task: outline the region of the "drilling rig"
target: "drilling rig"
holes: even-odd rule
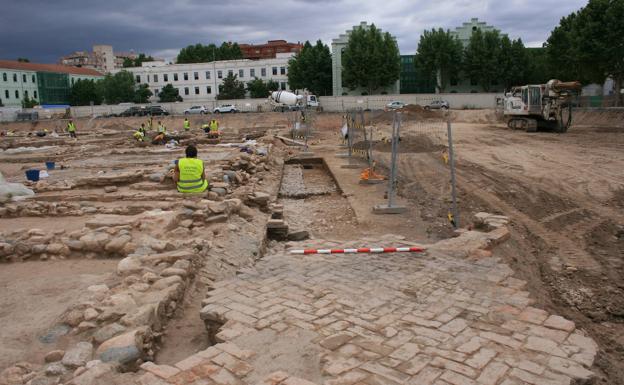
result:
[[[572,99],[581,91],[581,83],[577,81],[563,82],[554,79],[543,85],[528,85],[515,87],[504,97],[504,114],[508,119],[507,124],[510,129],[523,129],[529,132],[535,132],[539,127],[562,133],[566,132],[572,123]]]

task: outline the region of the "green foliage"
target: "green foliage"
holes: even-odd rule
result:
[[[227,60],[242,59],[243,57],[242,51],[237,43],[223,42],[220,47],[218,47],[212,43],[208,45],[197,44],[188,46],[180,50],[176,61],[178,64],[189,63],[197,63],[210,62],[214,60]]]
[[[380,89],[391,85],[399,79],[400,73],[400,58],[397,44],[389,33],[383,33],[372,24],[369,28],[357,27],[350,34],[348,43],[342,55],[343,69],[343,84],[350,89],[361,87],[366,89],[368,94]]]
[[[263,98],[268,97],[269,93],[270,93],[266,83],[263,80],[256,77],[254,80],[247,82],[247,89],[249,92],[251,98]]]
[[[19,57],[17,59],[18,62],[23,62],[28,63],[31,61],[27,58]]]
[[[183,101],[183,99],[179,94],[178,88],[174,88],[172,84],[167,84],[167,85],[163,87],[158,95],[159,99],[159,102],[174,102],[179,101],[179,102]]]
[[[124,58],[123,65],[124,68],[135,67],[141,67],[142,63],[145,62],[149,61],[153,61],[155,59],[151,56],[147,56],[143,53],[140,53],[137,58],[133,59],[129,58],[128,57]]]
[[[267,83],[267,88],[269,92],[277,91],[279,88],[279,84],[278,82],[273,80],[274,79],[270,79]]]
[[[102,94],[98,92],[98,88],[94,80],[83,79],[85,80],[77,80],[71,88],[69,97],[70,105],[75,106],[83,106],[90,105],[90,101],[97,105],[101,104],[102,100]]]
[[[107,104],[116,104],[124,102],[133,102],[135,98],[135,84],[134,75],[127,71],[120,71],[114,75],[108,74],[105,77],[101,82],[98,82],[98,92],[100,92]]]
[[[27,96],[22,100],[21,105],[22,103],[22,108],[32,108],[37,105],[38,105],[38,103],[35,99],[31,99]]]
[[[241,99],[245,97],[245,84],[241,81],[237,80],[237,75],[231,74],[231,73],[225,78],[224,78],[217,98],[221,100],[228,99]]]
[[[448,31],[445,31],[441,28],[437,30],[425,31],[420,38],[415,59],[415,65],[428,78],[436,79],[436,88],[442,93],[452,79],[458,79],[462,61],[463,48],[461,42]]]
[[[545,48],[525,48],[526,53],[529,66],[526,75],[526,84],[544,84],[553,77],[550,70],[548,60],[547,53]]]
[[[328,46],[324,45],[319,39],[313,47],[308,40],[304,45],[303,49],[294,57],[289,60],[288,73],[288,83],[292,89],[308,89],[312,94],[323,96],[332,94],[332,81],[331,54]]]
[[[624,35],[624,0],[590,0],[584,8],[561,19],[560,24],[552,32],[546,43],[547,54],[550,65],[557,77],[563,80],[579,80],[583,82],[593,82],[602,83],[607,76],[613,76],[618,94],[624,79],[624,45],[621,40]]]
[[[149,99],[153,94],[151,90],[149,90],[149,88],[147,84],[140,84],[136,90],[135,89],[134,103],[146,103],[150,100]]]

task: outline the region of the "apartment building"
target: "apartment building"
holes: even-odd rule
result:
[[[272,80],[278,83],[280,90],[290,90],[288,83],[288,61],[295,54],[291,53],[276,54],[274,59],[254,60],[245,59],[186,64],[167,64],[162,61],[144,62],[142,67],[132,67],[123,69],[134,74],[137,84],[147,84],[153,93],[153,102],[158,100],[157,95],[164,86],[170,84],[177,88],[184,101],[199,101],[214,100],[218,94],[223,81],[230,73],[236,75],[237,79],[246,83],[256,78],[266,81]]]

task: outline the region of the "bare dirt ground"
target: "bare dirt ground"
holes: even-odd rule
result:
[[[118,262],[114,260],[64,260],[66,261],[28,262],[3,265],[0,271],[0,290],[3,294],[0,298],[0,321],[3,325],[0,329],[0,367],[4,368],[17,361],[32,360],[41,360],[44,354],[51,350],[50,346],[66,347],[69,337],[64,335],[69,331],[54,326],[60,316],[68,306],[83,299],[87,287],[95,284],[115,282],[116,278],[110,273]]]

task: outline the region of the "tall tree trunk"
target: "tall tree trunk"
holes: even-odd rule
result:
[[[622,96],[621,92],[622,86],[622,75],[620,74],[616,76],[615,81],[615,107],[619,107],[621,104],[621,100]]]

